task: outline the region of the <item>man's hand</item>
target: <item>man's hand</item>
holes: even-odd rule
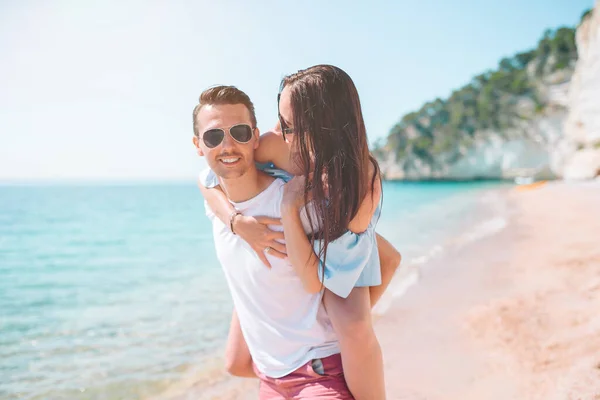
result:
[[[261,216],[257,217],[239,215],[233,219],[233,228],[234,232],[247,242],[256,253],[261,260],[267,267],[272,268],[266,257],[267,252],[273,256],[283,259],[287,257],[285,245],[277,240],[284,240],[284,232],[271,230],[267,225],[281,225],[281,220],[277,218],[273,218]]]

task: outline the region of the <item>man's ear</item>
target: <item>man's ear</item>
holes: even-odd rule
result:
[[[254,132],[253,133],[255,136],[255,141],[253,147],[255,151],[259,146],[259,141],[260,133],[259,128],[254,128]]]
[[[200,156],[204,156],[204,154],[200,146],[199,145],[199,138],[196,136],[193,137],[193,142],[197,150],[197,154]]]

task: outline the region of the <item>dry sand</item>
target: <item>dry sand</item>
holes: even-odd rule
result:
[[[495,235],[448,254],[424,270],[424,279],[399,300],[376,327],[384,352],[389,399],[600,399],[600,183],[584,184],[555,183],[529,190],[513,190],[507,195],[513,211],[507,228]]]

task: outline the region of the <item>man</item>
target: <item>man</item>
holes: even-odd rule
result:
[[[206,207],[207,214],[213,223],[213,232],[217,256],[222,265],[232,296],[236,311],[232,323],[233,328],[238,320],[261,383],[260,399],[275,398],[311,399],[319,398],[352,399],[344,379],[338,341],[322,304],[322,292],[312,294],[307,292],[292,267],[286,260],[267,254],[272,268],[267,269],[250,247]],[[204,156],[212,171],[217,175],[220,186],[238,211],[246,215],[280,218],[284,182],[257,170],[254,160],[254,151],[259,144],[253,104],[245,93],[232,86],[219,86],[204,91],[194,112],[194,143],[200,156]],[[244,341],[233,340],[238,345]]]

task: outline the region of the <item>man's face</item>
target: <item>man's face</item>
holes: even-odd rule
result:
[[[241,177],[251,168],[255,168],[254,161],[254,151],[258,146],[258,129],[254,127],[252,137],[248,143],[240,143],[232,138],[229,129],[234,126],[242,124],[253,126],[251,121],[250,112],[242,103],[232,105],[206,105],[201,108],[197,116],[199,131],[199,137],[194,137],[193,140],[199,155],[205,157],[209,166],[221,178],[229,179]],[[203,138],[205,132],[215,128],[224,130],[225,134],[221,143],[212,148],[207,146]]]

